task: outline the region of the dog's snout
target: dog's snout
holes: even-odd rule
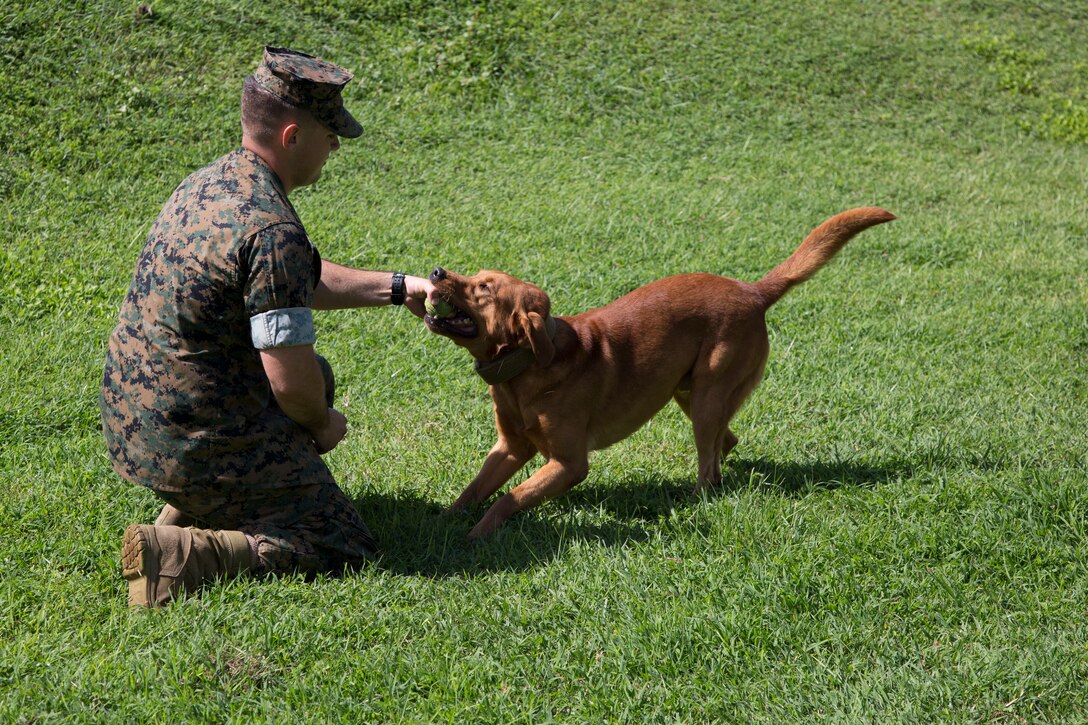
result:
[[[430,276],[430,280],[433,284],[443,280],[447,277],[447,271],[443,268],[437,265],[433,270]]]

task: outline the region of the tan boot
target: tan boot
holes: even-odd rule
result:
[[[234,577],[250,569],[252,565],[250,550],[244,533],[237,531],[216,531],[168,526],[132,525],[125,530],[122,547],[122,574],[129,582],[129,605],[135,607],[149,607],[164,606],[183,591],[194,592],[207,582],[215,579]]]
[[[159,526],[167,526],[165,525],[187,527],[197,525],[197,521],[193,517],[186,514],[169,504],[165,504],[162,509],[157,519],[155,520],[154,525]]]

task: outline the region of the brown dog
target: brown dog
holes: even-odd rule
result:
[[[498,436],[479,473],[451,507],[451,511],[486,501],[539,451],[547,461],[535,474],[500,498],[469,533],[469,539],[489,534],[514,513],[562,493],[587,477],[589,451],[606,447],[634,433],[673,398],[692,421],[698,456],[698,489],[721,482],[721,461],[738,442],[728,423],[761,380],[769,349],[764,313],[793,286],[810,278],[858,232],[896,217],[882,208],[857,208],[834,216],[811,232],[794,254],[754,285],[710,274],[681,274],[652,282],[603,307],[572,316],[550,317],[550,298],[539,288],[501,272],[484,271],[467,278],[436,267],[430,278],[436,289],[430,300],[434,312],[424,318],[430,330],[467,349],[477,361],[477,370],[490,384]]]

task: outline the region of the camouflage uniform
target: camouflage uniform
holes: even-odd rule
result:
[[[328,572],[359,565],[373,557],[376,545],[369,531],[317,452],[312,436],[277,407],[258,350],[314,343],[311,307],[322,264],[275,172],[254,152],[238,149],[190,176],[175,190],[152,227],[109,343],[100,399],[103,427],[113,467],[125,479],[152,489],[162,499],[210,528],[241,530],[256,540],[261,564],[268,571]],[[331,367],[319,357],[326,381],[326,395],[332,408],[333,382]],[[254,77],[275,69],[266,50],[265,63]],[[329,101],[326,111],[337,114],[336,103]],[[352,132],[342,121],[336,130]]]

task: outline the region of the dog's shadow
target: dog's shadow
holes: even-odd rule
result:
[[[434,577],[471,577],[499,571],[518,571],[536,567],[557,557],[575,542],[589,542],[601,546],[616,546],[648,539],[676,513],[707,501],[748,490],[788,496],[806,496],[843,487],[875,487],[910,475],[910,465],[874,465],[843,462],[789,463],[759,459],[728,462],[721,486],[695,495],[692,480],[649,477],[618,485],[595,482],[591,471],[590,479],[565,495],[545,503],[542,507],[516,515],[495,533],[478,542],[468,542],[465,535],[486,510],[486,506],[446,516],[438,503],[413,494],[391,495],[383,493],[363,494],[355,503],[380,543],[382,555],[376,565],[395,574]],[[697,516],[684,525],[699,526]]]

